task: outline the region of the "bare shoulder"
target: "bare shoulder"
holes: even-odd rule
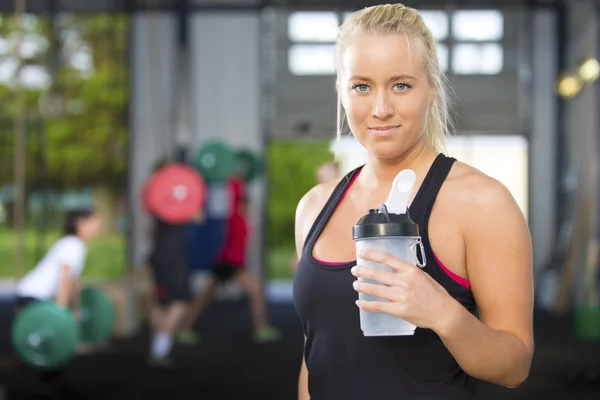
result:
[[[295,226],[296,246],[298,251],[303,246],[306,236],[314,223],[314,222],[341,179],[346,179],[342,178],[336,180],[320,184],[314,187],[303,196],[297,205],[295,217]]]
[[[442,189],[443,196],[440,196],[443,203],[453,208],[461,220],[479,223],[483,219],[488,221],[504,217],[522,219],[524,222],[524,217],[518,205],[507,187],[499,181],[489,176],[475,168],[464,163],[456,161]]]

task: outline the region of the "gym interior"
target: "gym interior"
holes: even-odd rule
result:
[[[293,302],[295,209],[303,195],[319,182],[319,168],[335,161],[342,175],[366,162],[364,150],[350,134],[336,140],[337,102],[334,59],[338,27],[355,11],[378,2],[320,0],[4,0],[0,2],[0,356],[0,399],[74,398],[91,399],[254,399],[297,400],[298,377],[303,355],[303,328]],[[448,139],[448,154],[505,184],[525,216],[532,238],[535,295],[534,318],[535,352],[527,381],[512,389],[474,379],[470,380],[479,399],[600,399],[600,281],[598,256],[600,120],[600,4],[595,0],[406,0],[404,4],[418,9],[437,43],[440,67],[448,78],[455,100],[452,106],[455,131]],[[168,201],[145,191],[161,160],[181,167],[156,186],[190,178],[194,200],[203,205],[204,215],[199,221],[186,216],[188,287],[193,296],[208,290],[213,260],[223,239],[223,223],[231,208],[230,180],[239,166],[251,229],[245,266],[263,289],[269,324],[276,329],[278,340],[254,341],[249,297],[236,279],[214,288],[213,300],[192,324],[197,342],[172,344],[173,364],[161,369],[146,362],[152,335],[151,320],[158,293],[147,261],[152,250],[152,207],[179,219],[182,210],[168,210]],[[89,243],[80,285],[91,290],[80,302],[90,309],[78,320],[50,308],[34,313],[16,329],[15,298],[19,281],[36,266],[61,235],[66,211],[92,207],[103,222],[99,234]],[[55,363],[61,357],[70,395],[39,391],[36,381],[44,363]],[[35,336],[48,347],[33,344]]]

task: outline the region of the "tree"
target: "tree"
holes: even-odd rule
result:
[[[85,185],[103,185],[117,191],[124,183],[124,177],[127,166],[128,112],[128,75],[126,59],[128,42],[128,34],[127,17],[114,15],[84,16],[71,15],[65,17],[61,27],[64,32],[73,32],[73,43],[65,43],[65,48],[74,47],[71,51],[79,56],[64,64],[59,73],[59,86],[69,108],[80,109],[67,114],[65,118],[51,119],[48,125],[48,164],[54,185],[76,186]],[[86,56],[91,59],[86,63]]]
[[[27,148],[28,184],[30,191],[42,182],[54,190],[94,187],[97,208],[105,214],[107,221],[114,221],[117,194],[125,188],[126,179],[128,139],[128,70],[127,61],[129,17],[125,15],[105,14],[62,14],[50,18],[46,16],[27,16],[25,44],[18,59],[9,51],[14,48],[16,23],[14,16],[3,16],[0,21],[0,102],[5,105],[0,120],[0,155],[3,160],[13,160],[13,136],[12,121],[17,111],[12,100],[15,83],[21,83],[27,90],[28,139]],[[12,184],[12,163],[3,162],[0,166],[0,188]]]
[[[52,23],[47,17],[31,16],[27,25],[27,47],[31,50],[23,62],[27,66],[21,72],[20,77],[2,74],[2,70],[17,70],[11,67],[20,61],[7,54],[0,54],[0,100],[5,105],[0,122],[0,138],[3,155],[11,148],[12,136],[9,121],[15,114],[12,87],[17,78],[28,88],[27,101],[30,128],[45,122],[44,152],[46,157],[49,183],[54,189],[74,188],[86,185],[102,185],[116,192],[124,185],[127,162],[128,127],[128,72],[127,68],[128,16],[109,14],[80,15],[67,14],[55,18],[61,41],[58,55],[60,62],[53,77],[49,62],[52,58]],[[2,40],[10,45],[16,25],[12,16],[3,16],[0,23],[0,53],[2,52]],[[63,115],[44,115],[40,107],[41,102],[49,93],[51,98],[59,98]],[[3,168],[0,185],[5,185],[10,182],[11,172]],[[36,158],[33,153],[28,157],[29,171],[35,171]],[[28,151],[34,152],[37,147],[32,139]]]

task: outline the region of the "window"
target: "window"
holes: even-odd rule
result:
[[[466,41],[500,41],[503,37],[503,14],[496,10],[487,10],[485,11],[458,11],[453,14],[452,19],[452,35],[455,40]]]
[[[451,57],[452,72],[457,75],[495,75],[503,71],[503,48],[499,41],[504,37],[504,23],[503,14],[497,10],[464,10],[454,12],[451,19],[453,44]]]
[[[330,12],[292,12],[288,19],[288,36],[291,41],[296,42],[335,42],[339,23],[336,13]]]
[[[440,10],[421,10],[419,12],[425,24],[431,32],[433,37],[437,42],[437,49],[440,68],[443,72],[447,72],[449,65],[449,52],[446,42],[449,36],[449,16],[447,12]]]
[[[438,57],[440,66],[440,69],[444,72],[448,71],[449,57],[448,46],[442,43],[438,43],[437,46]]]
[[[447,12],[439,10],[423,10],[419,12],[426,26],[428,27],[436,41],[443,41],[448,39],[449,31],[449,17]]]
[[[335,73],[335,66],[334,64],[335,44],[298,44],[290,47],[288,51],[288,60],[290,72],[295,75],[331,75]]]
[[[420,15],[437,42],[437,50],[441,70],[446,73],[450,72],[457,75],[493,75],[501,73],[503,69],[504,53],[501,41],[504,36],[504,20],[502,12],[498,10],[461,10],[453,12],[442,10],[419,10]],[[335,45],[339,25],[351,16],[353,12],[320,12],[291,12],[288,18],[288,38],[291,42],[288,52],[288,70],[295,75],[333,75],[335,71]]]
[[[302,76],[333,75],[335,71],[335,44],[340,23],[339,16],[336,12],[291,12],[288,18],[288,38],[291,44],[288,50],[288,70],[294,75]]]
[[[503,59],[503,51],[502,46],[496,43],[489,43],[487,44],[459,44],[455,45],[453,51],[452,69],[455,74],[462,75],[486,74],[491,75],[500,73],[502,69]]]

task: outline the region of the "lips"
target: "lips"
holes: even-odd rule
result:
[[[389,125],[391,126],[370,127],[369,129],[370,133],[376,136],[387,136],[395,132],[400,126],[394,125]]]

